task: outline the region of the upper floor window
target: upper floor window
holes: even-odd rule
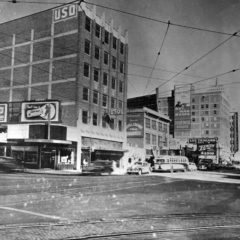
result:
[[[116,78],[112,76],[112,85],[111,83],[112,89],[114,89],[116,88]]]
[[[117,65],[117,61],[116,57],[112,56],[112,68],[115,69],[116,69]]]
[[[86,15],[85,22],[85,29],[90,32],[91,30],[91,19],[87,16]]]
[[[117,38],[113,36],[113,40],[112,45],[113,43],[113,49],[117,49]]]
[[[123,108],[123,101],[119,100],[118,108],[121,109]]]
[[[95,59],[99,60],[100,56],[100,48],[97,46],[95,46],[95,48],[94,55]]]
[[[88,122],[88,111],[84,110],[82,112],[82,123],[87,124]]]
[[[123,82],[121,81],[119,81],[119,92],[123,92]]]
[[[102,116],[102,127],[105,128],[107,127],[106,117],[105,114]]]
[[[195,101],[195,99],[193,97],[192,100],[193,104]]]
[[[96,69],[95,67],[94,72],[94,81],[98,82],[99,80],[99,69]]]
[[[83,96],[83,100],[88,101],[89,99],[89,89],[85,87],[83,87],[83,94],[82,98]]]
[[[90,55],[90,41],[86,39],[85,41],[84,50],[86,54]]]
[[[108,84],[108,75],[105,71],[103,74],[103,85],[107,86]]]
[[[98,104],[98,92],[97,91],[93,91],[93,102],[94,104]]]
[[[109,58],[109,54],[106,52],[104,52],[104,64],[108,65]]]
[[[98,117],[97,113],[93,113],[93,125],[97,126],[98,121]]]
[[[107,97],[108,99],[107,95],[103,94],[102,97],[102,105],[103,107],[107,107]]]
[[[100,38],[101,34],[101,26],[100,25],[96,23],[95,28],[95,36],[98,38]]]
[[[157,129],[157,125],[155,120],[152,120],[152,129],[156,130]]]
[[[84,62],[84,75],[85,77],[89,77],[90,75],[90,65],[88,63]]]
[[[149,133],[145,133],[145,143],[147,144],[151,144],[151,138]]]
[[[124,71],[124,63],[122,62],[120,62],[120,73],[123,73]]]
[[[124,52],[124,45],[121,41],[120,46],[120,53],[123,54]]]
[[[112,96],[111,99],[111,108],[115,108],[115,100]]]
[[[150,128],[151,126],[150,119],[146,118],[145,120],[145,124],[146,128]]]
[[[109,32],[106,30],[105,29],[104,36],[104,41],[107,45],[109,42]]]

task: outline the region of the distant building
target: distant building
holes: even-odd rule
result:
[[[171,96],[163,97],[162,98],[159,92],[159,90],[157,87],[156,91],[157,103],[158,112],[159,111],[166,115],[170,118],[170,127],[169,132],[174,138],[174,109],[175,97],[174,90],[172,90]]]
[[[146,107],[155,111],[157,111],[158,110],[156,94],[151,94],[153,95],[146,95],[132,98],[128,98],[127,101],[127,107],[128,109],[141,108]]]
[[[157,155],[168,152],[169,148],[169,125],[170,119],[165,115],[158,112],[145,107],[141,108],[132,108],[127,110],[127,143],[132,146],[143,148],[146,150],[146,157],[149,158],[150,156]]]
[[[125,125],[126,119],[127,79],[128,40],[127,32],[122,33],[120,28],[115,29],[112,22],[106,22],[104,13],[100,18],[96,13],[96,8],[90,9],[85,3],[81,3],[81,8],[77,2],[64,5],[5,23],[0,25],[1,36],[0,47],[0,110],[1,132],[1,144],[2,154],[6,154],[24,161],[26,165],[38,168],[53,168],[57,169],[68,168],[80,169],[82,163],[81,159],[90,162],[96,159],[118,159],[122,156],[124,145],[126,141]]]
[[[238,112],[232,112],[230,118],[230,141],[231,153],[234,154],[239,150],[239,142],[238,125]]]

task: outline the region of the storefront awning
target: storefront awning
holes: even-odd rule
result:
[[[24,142],[29,143],[36,143],[51,144],[60,144],[71,145],[72,143],[72,141],[62,140],[45,139],[44,139],[25,139]]]
[[[99,149],[101,148],[97,149],[97,148],[93,150],[95,151],[102,151],[115,152],[126,152],[129,150],[125,149]]]

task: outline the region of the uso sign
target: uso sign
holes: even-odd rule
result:
[[[65,5],[61,7],[57,8],[53,10],[53,21],[55,22],[67,19],[71,17],[76,17],[77,15],[77,6],[76,4],[72,4],[70,5]]]

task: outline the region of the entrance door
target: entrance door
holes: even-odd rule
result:
[[[41,168],[49,168],[54,169],[56,156],[56,151],[54,150],[44,150],[44,148],[41,152]]]

